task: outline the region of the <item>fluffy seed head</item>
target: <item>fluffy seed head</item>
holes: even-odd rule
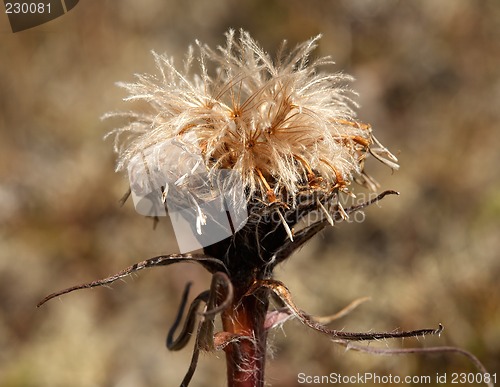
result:
[[[274,60],[245,31],[241,31],[238,38],[231,29],[226,35],[226,45],[215,50],[196,41],[198,56],[190,47],[182,71],[176,67],[172,58],[153,53],[159,71],[159,75],[137,75],[134,83],[119,83],[130,93],[126,100],[141,100],[148,103],[150,110],[143,113],[118,113],[129,117],[129,124],[112,132],[116,134],[115,148],[119,154],[117,170],[134,169],[146,154],[153,167],[148,169],[148,179],[158,179],[158,186],[162,186],[167,176],[179,186],[190,180],[189,176],[202,172],[212,174],[219,170],[235,170],[243,184],[246,199],[257,198],[266,202],[279,201],[291,206],[302,192],[317,190],[328,192],[335,190],[345,191],[352,178],[372,186],[374,182],[363,173],[364,158],[370,153],[394,169],[398,167],[396,158],[373,137],[370,126],[356,122],[353,108],[357,106],[350,98],[355,94],[346,86],[352,77],[341,73],[328,73],[321,71],[333,63],[329,57],[311,60],[310,55],[316,46],[320,36],[310,39],[286,54],[284,43]],[[136,184],[145,184],[138,175]]]

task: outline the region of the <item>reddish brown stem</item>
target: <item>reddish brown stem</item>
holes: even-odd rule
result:
[[[268,301],[269,289],[263,289],[253,294],[245,297],[246,289],[235,289],[235,296],[233,305],[222,314],[222,320],[224,331],[238,337],[224,348],[226,354],[228,387],[264,387],[264,375],[266,355],[266,348],[267,332],[264,327],[265,318],[268,307]]]

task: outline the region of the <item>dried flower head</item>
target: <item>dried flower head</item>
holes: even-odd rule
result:
[[[242,180],[247,200],[258,197],[267,203],[280,202],[293,207],[299,194],[312,190],[327,192],[338,190],[345,191],[354,175],[362,177],[357,180],[373,185],[372,180],[363,176],[363,164],[368,150],[395,170],[398,166],[396,158],[376,141],[369,126],[354,121],[352,92],[346,85],[353,78],[341,73],[322,73],[321,69],[333,63],[329,57],[310,61],[310,55],[316,46],[320,35],[302,44],[286,55],[284,42],[275,60],[262,50],[247,32],[241,31],[239,40],[231,29],[227,34],[227,44],[216,51],[197,41],[199,72],[193,74],[194,50],[190,48],[182,72],[175,67],[173,59],[153,53],[161,76],[138,75],[135,83],[119,83],[131,94],[125,100],[144,100],[152,109],[146,114],[127,113],[131,121],[127,126],[116,130],[116,149],[119,153],[118,170],[128,169],[131,173],[131,184],[145,185],[142,173],[135,173],[146,152],[155,156],[149,159],[149,177],[155,186],[164,187],[167,180],[184,183],[189,181],[189,176],[203,172],[211,174],[220,169],[236,171]],[[181,158],[177,153],[174,158],[168,145],[173,141],[184,150]],[[126,141],[120,142],[120,136],[128,133]]]

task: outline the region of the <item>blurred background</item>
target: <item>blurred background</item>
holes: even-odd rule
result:
[[[316,56],[331,55],[336,62],[335,68],[356,76],[353,86],[360,94],[359,120],[373,125],[376,136],[400,158],[401,170],[393,173],[372,159],[366,167],[384,188],[402,192],[365,211],[365,221],[343,222],[321,233],[276,271],[276,278],[286,283],[300,308],[317,315],[333,313],[360,296],[372,299],[332,326],[352,331],[434,328],[440,322],[446,327],[441,337],[387,341],[388,347],[453,345],[473,352],[491,372],[500,372],[500,105],[500,1],[435,0],[411,1],[383,0],[308,1],[290,0],[135,1],[85,0],[64,16],[41,26],[13,34],[5,14],[0,16],[0,381],[2,387],[114,386],[119,387],[178,386],[188,366],[193,343],[178,353],[167,352],[164,342],[186,281],[195,281],[194,292],[208,288],[210,278],[199,266],[186,264],[148,270],[109,287],[71,293],[36,309],[35,304],[48,293],[115,273],[124,267],[153,256],[178,251],[169,222],[163,220],[154,231],[152,221],[136,214],[130,202],[120,209],[118,201],[127,188],[127,177],[115,174],[112,140],[103,141],[103,135],[123,122],[99,119],[106,112],[131,108],[120,100],[126,95],[114,82],[133,80],[133,73],[155,72],[151,50],[174,55],[180,64],[188,45],[199,39],[213,46],[224,43],[223,33],[229,28],[245,28],[272,54],[284,38],[292,46],[322,32]],[[267,365],[267,382],[274,386],[298,386],[297,375],[355,374],[369,372],[385,375],[413,376],[476,371],[463,356],[453,354],[377,356],[344,350],[329,339],[292,321],[270,334],[273,355]],[[191,386],[225,386],[225,362],[223,353],[202,355]]]

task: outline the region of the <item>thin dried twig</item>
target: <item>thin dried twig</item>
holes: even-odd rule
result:
[[[37,308],[54,298],[77,290],[90,288],[107,285],[141,270],[147,268],[161,266],[165,266],[176,263],[183,262],[195,262],[199,263],[212,273],[219,271],[227,272],[225,265],[219,260],[203,254],[173,254],[169,255],[163,255],[148,259],[130,266],[117,273],[103,279],[93,281],[70,287],[48,295],[37,304]]]
[[[199,357],[200,349],[199,341],[200,339],[200,333],[202,326],[202,322],[199,322],[195,338],[195,343],[191,360],[190,365],[181,383],[180,387],[188,387],[189,384],[193,376],[197,366]]]
[[[368,297],[364,297],[355,300],[350,303],[339,311],[334,314],[327,316],[311,316],[311,319],[321,324],[325,325],[329,324],[334,321],[343,317],[350,313],[356,308],[363,303],[371,299]],[[286,306],[267,312],[265,324],[265,328],[268,329],[274,328],[283,324],[288,320],[294,316],[293,312]]]
[[[312,316],[313,320],[323,325],[327,325],[334,321],[339,319],[349,314],[360,305],[370,300],[370,297],[363,297],[354,300],[342,309],[334,314],[327,316]]]
[[[201,349],[209,351],[215,349],[214,340],[214,322],[215,316],[230,307],[233,300],[233,287],[228,276],[224,273],[218,272],[213,275],[208,299],[205,310],[202,314],[201,325],[198,335],[199,335],[198,342]],[[219,295],[219,288],[223,287],[223,300],[218,305]]]
[[[188,311],[184,325],[177,339],[174,339],[174,335],[181,321],[188,298],[191,283],[186,284],[182,297],[180,306],[174,323],[168,333],[166,343],[168,349],[176,351],[185,347],[193,333],[197,313],[201,317],[196,334],[192,357],[190,365],[181,385],[187,387],[196,369],[200,350],[212,350],[217,348],[214,342],[214,334],[213,329],[215,316],[223,311],[231,304],[233,297],[233,289],[228,276],[224,273],[218,272],[213,275],[210,289],[199,294],[192,302]],[[219,298],[219,289],[221,286],[224,290],[224,297],[220,303],[218,302]],[[203,301],[206,305],[204,311],[200,313],[196,311]]]
[[[292,299],[289,291],[284,284],[279,281],[269,279],[257,281],[246,294],[248,295],[253,293],[262,287],[270,289],[277,295],[290,310],[294,316],[305,325],[317,331],[328,335],[333,338],[357,341],[367,341],[394,338],[401,338],[422,336],[429,335],[439,335],[444,328],[440,323],[438,328],[430,329],[421,329],[408,331],[392,332],[349,332],[330,329],[315,321],[313,317],[296,307]]]
[[[175,351],[180,350],[186,346],[193,332],[196,320],[196,310],[202,302],[207,302],[209,297],[209,291],[205,291],[201,293],[195,298],[191,304],[182,329],[178,337],[174,341],[174,335],[180,323],[185,308],[190,287],[192,283],[188,283],[185,288],[182,298],[178,313],[174,322],[167,335],[166,345],[169,350]]]
[[[412,348],[395,349],[389,348],[379,348],[371,347],[355,344],[351,341],[345,340],[335,340],[333,341],[343,346],[348,350],[352,350],[377,355],[394,355],[417,354],[431,354],[454,353],[463,355],[483,374],[490,374],[477,357],[468,351],[457,347],[447,346],[440,347]],[[490,387],[494,387],[493,382],[486,382],[484,383]]]

